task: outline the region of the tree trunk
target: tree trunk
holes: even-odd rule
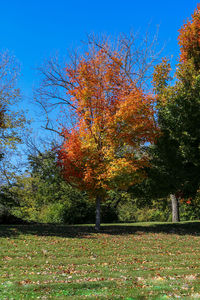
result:
[[[97,195],[96,198],[96,220],[95,229],[98,231],[100,231],[100,208],[101,196]]]
[[[179,211],[179,204],[178,200],[174,194],[171,194],[170,196],[172,208],[172,222],[180,222]]]

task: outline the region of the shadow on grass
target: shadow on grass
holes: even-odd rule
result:
[[[97,234],[120,235],[134,234],[157,233],[175,234],[182,235],[191,235],[200,236],[200,221],[194,221],[192,222],[170,223],[151,223],[145,224],[140,223],[130,224],[113,224],[103,225],[99,233],[95,230],[93,226],[85,225],[64,225],[46,224],[12,225],[0,225],[0,237],[16,237],[21,234],[27,234],[39,236],[51,236],[71,238],[84,238],[85,236],[89,236],[94,239],[98,237]]]
[[[3,287],[2,289],[0,286],[0,291],[1,295],[6,296],[0,299],[30,299],[41,298],[42,294],[48,294],[53,299],[58,297],[61,299],[66,299],[67,296],[78,296],[78,297],[82,296],[89,297],[93,296],[92,300],[98,296],[104,296],[109,293],[109,288],[113,286],[113,282],[102,281],[99,283],[92,282],[80,283],[52,283],[36,285],[37,284],[29,284],[25,286],[16,284],[12,284],[7,288]]]
[[[26,290],[30,289],[30,290],[34,288],[35,293],[36,292],[47,291],[47,292],[51,290],[53,293],[57,293],[57,296],[61,296],[65,295],[69,296],[78,295],[90,295],[96,292],[99,290],[102,295],[102,290],[101,292],[102,286],[105,290],[105,287],[108,288],[114,285],[110,282],[101,281],[100,283],[91,282],[81,283],[67,283],[67,286],[66,284],[58,283],[50,284],[52,283],[47,284],[33,285],[28,285],[30,286],[26,288]],[[24,290],[24,286],[18,286],[18,290],[19,292]]]

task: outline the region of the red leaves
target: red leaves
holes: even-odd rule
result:
[[[81,59],[76,69],[69,66],[66,70],[71,87],[68,93],[74,105],[77,109],[75,112],[77,121],[71,133],[64,129],[65,140],[60,151],[60,159],[63,166],[63,172],[66,180],[76,184],[80,188],[86,189],[93,194],[98,190],[111,188],[115,184],[122,187],[126,187],[134,182],[141,181],[142,173],[137,174],[138,170],[147,164],[147,160],[140,150],[141,145],[147,142],[151,142],[155,139],[156,130],[154,120],[153,97],[145,95],[141,90],[137,88],[124,71],[119,54],[111,51],[111,55],[103,49],[95,53],[88,54],[85,59]]]
[[[60,151],[59,159],[61,160],[64,165],[67,165],[67,168],[64,169],[64,176],[68,179],[71,175],[72,177],[81,178],[82,176],[81,172],[80,174],[81,164],[82,155],[81,144],[78,134],[75,130],[71,130],[73,131],[70,133],[66,132],[65,136],[66,138],[65,142],[63,144],[63,151]],[[77,160],[77,155],[79,158],[79,160]]]

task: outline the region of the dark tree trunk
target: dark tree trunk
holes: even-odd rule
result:
[[[95,229],[98,231],[100,231],[100,220],[101,222],[100,217],[100,209],[101,197],[102,196],[98,195],[96,197],[96,220]]]
[[[170,196],[172,208],[172,222],[180,222],[179,209],[179,203],[177,198],[176,195],[172,194]]]

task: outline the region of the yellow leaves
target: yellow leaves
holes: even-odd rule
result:
[[[133,165],[132,164],[132,163],[128,161],[124,158],[118,158],[120,159],[113,160],[110,164],[109,166],[108,177],[112,177],[117,175],[123,173],[123,169],[124,170],[128,173],[135,171],[136,171],[137,168]]]
[[[167,58],[163,58],[161,63],[155,66],[154,71],[153,78],[152,82],[153,82],[155,92],[159,93],[164,90],[167,86],[168,82],[171,78],[169,75],[169,74],[171,70],[171,66],[168,59]]]
[[[127,181],[131,181],[130,180],[130,174],[132,178],[131,183],[133,183],[135,175],[135,172],[137,169],[132,162],[128,161],[124,158],[114,159],[110,164],[107,170],[107,180],[112,181],[118,179],[117,181],[123,182],[125,180],[129,178]],[[125,176],[127,177],[124,177]]]
[[[144,174],[140,171],[140,167],[136,160],[127,160],[129,159],[125,157],[123,158],[114,158],[108,163],[106,168],[100,178],[103,183],[103,188],[107,189],[115,187],[127,190],[128,186],[131,184],[135,184],[135,183],[140,181],[144,178]]]

